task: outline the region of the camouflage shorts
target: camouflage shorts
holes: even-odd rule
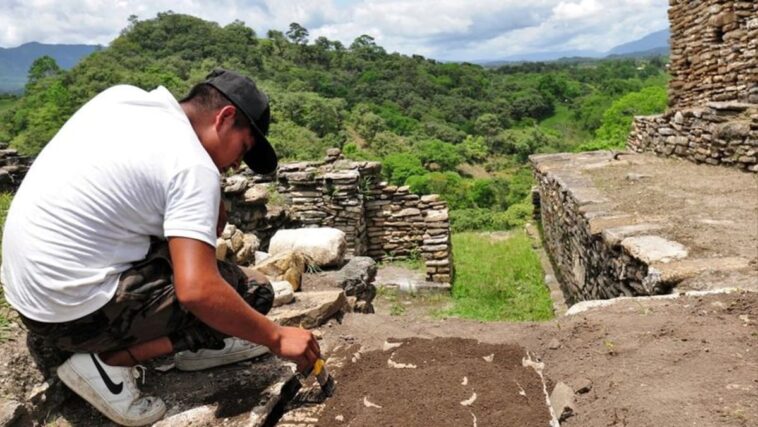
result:
[[[43,323],[20,316],[28,331],[28,343],[33,356],[44,369],[64,361],[68,353],[85,352],[97,353],[122,349],[143,342],[162,337],[170,337],[176,351],[220,347],[225,336],[202,323],[178,302],[173,284],[172,268],[167,243],[162,241],[152,245],[146,258],[121,274],[116,293],[108,303],[97,311],[79,319],[60,323]],[[274,297],[273,289],[267,279],[261,274],[243,272],[239,266],[219,260],[218,267],[222,276],[243,298],[252,307],[265,315],[271,309]]]

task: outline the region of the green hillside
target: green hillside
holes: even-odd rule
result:
[[[397,184],[409,184],[414,191],[440,193],[451,203],[456,230],[511,227],[530,214],[527,198],[532,179],[524,166],[530,153],[569,151],[583,145],[597,148],[622,146],[633,114],[662,111],[666,103],[664,59],[541,64],[531,63],[492,69],[465,63],[442,63],[416,55],[389,54],[368,35],[357,37],[349,46],[321,37],[311,41],[307,30],[294,22],[286,32],[269,31],[264,38],[240,21],[223,26],[186,15],[163,13],[153,20],[133,20],[108,47],[94,53],[69,70],[61,70],[53,60],[39,60],[32,65],[25,94],[0,113],[0,131],[20,152],[34,156],[79,106],[104,88],[124,82],[149,89],[162,84],[179,97],[214,67],[226,67],[252,75],[270,96],[274,118],[270,138],[284,160],[321,159],[327,147],[341,147],[349,157],[382,160],[387,180]]]

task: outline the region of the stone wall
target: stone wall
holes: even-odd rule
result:
[[[266,248],[271,235],[278,228],[313,227],[335,227],[345,232],[347,241],[347,256],[367,255],[377,260],[422,257],[427,267],[427,280],[442,283],[450,283],[453,275],[451,246],[447,204],[436,195],[421,196],[410,193],[409,188],[389,185],[381,180],[381,166],[378,162],[345,160],[338,149],[330,149],[324,161],[280,164],[276,178],[247,175],[238,175],[226,178],[224,184],[224,193],[230,208],[230,222],[245,232],[254,232],[260,239],[262,248]],[[272,215],[272,206],[279,206],[278,210]]]
[[[26,174],[31,164],[31,159],[19,155],[15,149],[9,148],[7,143],[0,143],[0,192],[15,192],[18,188],[22,180]]]
[[[671,28],[671,52],[670,63],[669,104],[672,108],[681,109],[702,105],[711,101],[734,101],[758,103],[758,15],[758,1],[714,0],[670,0],[669,17]]]
[[[284,228],[293,228],[298,223],[290,215],[284,200],[272,199],[271,195],[276,193],[276,184],[271,181],[272,177],[248,174],[244,175],[235,175],[224,179],[222,185],[224,200],[228,214],[228,223],[233,225],[244,233],[253,233],[258,237],[261,249],[267,249],[270,240],[277,230]]]
[[[422,256],[426,265],[427,280],[442,283],[452,283],[453,266],[447,203],[440,199],[438,195],[421,195],[411,194],[407,186],[398,187],[382,182],[372,188],[368,195],[366,206],[366,215],[368,219],[368,255],[374,259],[395,258],[405,258],[415,256]]]
[[[671,110],[662,115],[636,118],[628,140],[628,147],[635,152],[653,152],[660,155],[682,157],[695,162],[736,167],[747,171],[758,172],[758,104],[749,104],[729,102],[720,103],[714,101],[703,108],[695,108],[678,111]]]
[[[667,262],[666,257],[674,258],[687,253],[679,244],[651,234],[657,227],[652,224],[630,222],[629,215],[614,211],[600,191],[595,188],[590,178],[582,173],[582,169],[597,167],[612,160],[613,152],[599,151],[590,153],[535,155],[530,157],[537,184],[537,191],[533,193],[533,200],[542,224],[544,241],[566,301],[570,305],[582,300],[605,299],[623,296],[643,296],[667,293],[677,282],[661,272],[662,268],[655,263],[661,261]]]
[[[635,117],[627,147],[636,152],[650,151],[663,156],[678,156],[695,162],[734,167],[747,171],[758,172],[758,23],[758,1],[712,0],[670,0],[669,17],[671,25],[671,45],[669,95],[669,109],[665,114],[651,117]]]

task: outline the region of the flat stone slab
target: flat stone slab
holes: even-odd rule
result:
[[[300,292],[295,294],[295,302],[272,309],[267,317],[280,324],[286,326],[300,326],[306,328],[314,328],[323,324],[347,306],[347,300],[345,294],[342,290],[325,290],[327,291]]]
[[[630,254],[648,264],[658,262],[665,263],[687,257],[688,253],[686,248],[677,242],[671,241],[658,236],[647,236],[629,237],[621,241],[621,246],[627,249]]]

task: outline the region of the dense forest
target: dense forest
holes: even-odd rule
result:
[[[308,30],[295,22],[284,32],[271,30],[263,38],[240,21],[223,26],[190,16],[167,12],[147,21],[131,17],[128,25],[109,46],[88,56],[69,71],[62,70],[51,57],[41,57],[32,64],[23,96],[0,98],[0,141],[7,140],[22,153],[35,156],[77,108],[100,91],[115,84],[126,83],[150,89],[162,84],[179,97],[218,65],[252,75],[271,98],[273,121],[269,136],[283,160],[321,159],[328,147],[341,147],[348,158],[380,160],[387,180],[397,185],[409,185],[413,191],[439,193],[451,204],[454,230],[507,228],[520,223],[532,210],[527,198],[532,182],[526,162],[531,153],[624,147],[632,115],[662,112],[666,104],[665,58],[521,64],[490,68],[464,63],[443,63],[416,55],[408,56],[387,52],[369,35],[358,36],[350,45],[320,37],[310,41]]]

